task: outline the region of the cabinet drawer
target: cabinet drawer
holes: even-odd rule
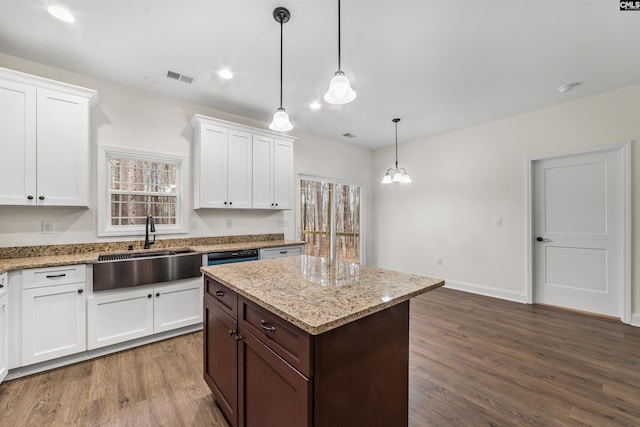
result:
[[[237,318],[237,293],[216,281],[206,276],[205,277],[205,285],[204,294],[210,299],[215,302],[218,306],[235,319]]]
[[[26,289],[66,284],[75,283],[84,283],[86,280],[86,266],[83,264],[79,265],[65,266],[33,269],[23,270],[23,284],[22,288]]]
[[[8,285],[8,274],[6,273],[2,273],[4,274],[0,274],[0,297],[6,294],[7,293]]]
[[[288,256],[303,255],[303,248],[302,244],[297,246],[292,246],[280,247],[268,248],[260,249],[260,259],[268,259],[284,257]]]
[[[307,377],[312,377],[312,365],[311,361],[312,349],[312,340],[310,335],[288,322],[243,297],[239,297],[239,331],[250,332],[268,347]]]

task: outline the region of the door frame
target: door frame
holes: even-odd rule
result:
[[[622,256],[623,270],[622,274],[623,282],[622,297],[620,302],[621,322],[631,325],[632,317],[632,297],[631,276],[632,260],[631,251],[632,247],[631,224],[632,197],[631,188],[632,183],[631,176],[631,141],[604,145],[578,150],[542,156],[526,157],[526,228],[525,236],[526,300],[528,304],[533,304],[534,283],[533,279],[534,247],[535,236],[533,232],[534,204],[534,163],[540,161],[574,156],[583,154],[618,151],[622,156],[623,187],[622,191],[623,215],[621,252]]]
[[[329,181],[334,183],[350,185],[356,185],[360,186],[361,195],[360,204],[360,264],[366,264],[366,222],[365,208],[367,187],[365,182],[357,180],[331,177],[326,175],[320,175],[315,173],[300,171],[296,171],[295,198],[294,219],[295,223],[294,232],[297,240],[299,240],[300,232],[300,218],[301,214],[300,209],[300,179],[312,179],[320,181]]]

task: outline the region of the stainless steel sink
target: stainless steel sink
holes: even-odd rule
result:
[[[201,277],[200,268],[202,264],[202,255],[188,248],[182,249],[132,253],[109,254],[101,255],[98,260],[93,266],[93,290],[98,291],[139,286],[197,277]]]

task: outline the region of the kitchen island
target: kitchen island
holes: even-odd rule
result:
[[[335,262],[312,256],[298,256],[286,258],[204,267],[204,377],[231,426],[406,426],[408,422],[409,304],[410,298],[444,285],[442,280],[349,263]]]

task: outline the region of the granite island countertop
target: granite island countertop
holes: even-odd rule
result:
[[[330,263],[326,258],[303,255],[282,258],[212,266],[200,268],[203,273],[271,312],[286,320],[312,335],[317,335],[403,302],[416,296],[444,285],[444,280],[351,263],[339,262]]]
[[[250,249],[257,249],[273,247],[298,245],[306,243],[301,241],[277,240],[267,240],[263,241],[255,241],[232,243],[213,244],[209,245],[167,246],[162,246],[145,250],[139,249],[132,251],[114,250],[102,250],[104,251],[38,256],[34,256],[0,259],[0,274],[8,271],[35,268],[81,264],[90,264],[98,262],[98,256],[102,254],[108,254],[142,252],[152,252],[160,250],[172,250],[188,248],[198,253],[207,254],[205,253]]]

